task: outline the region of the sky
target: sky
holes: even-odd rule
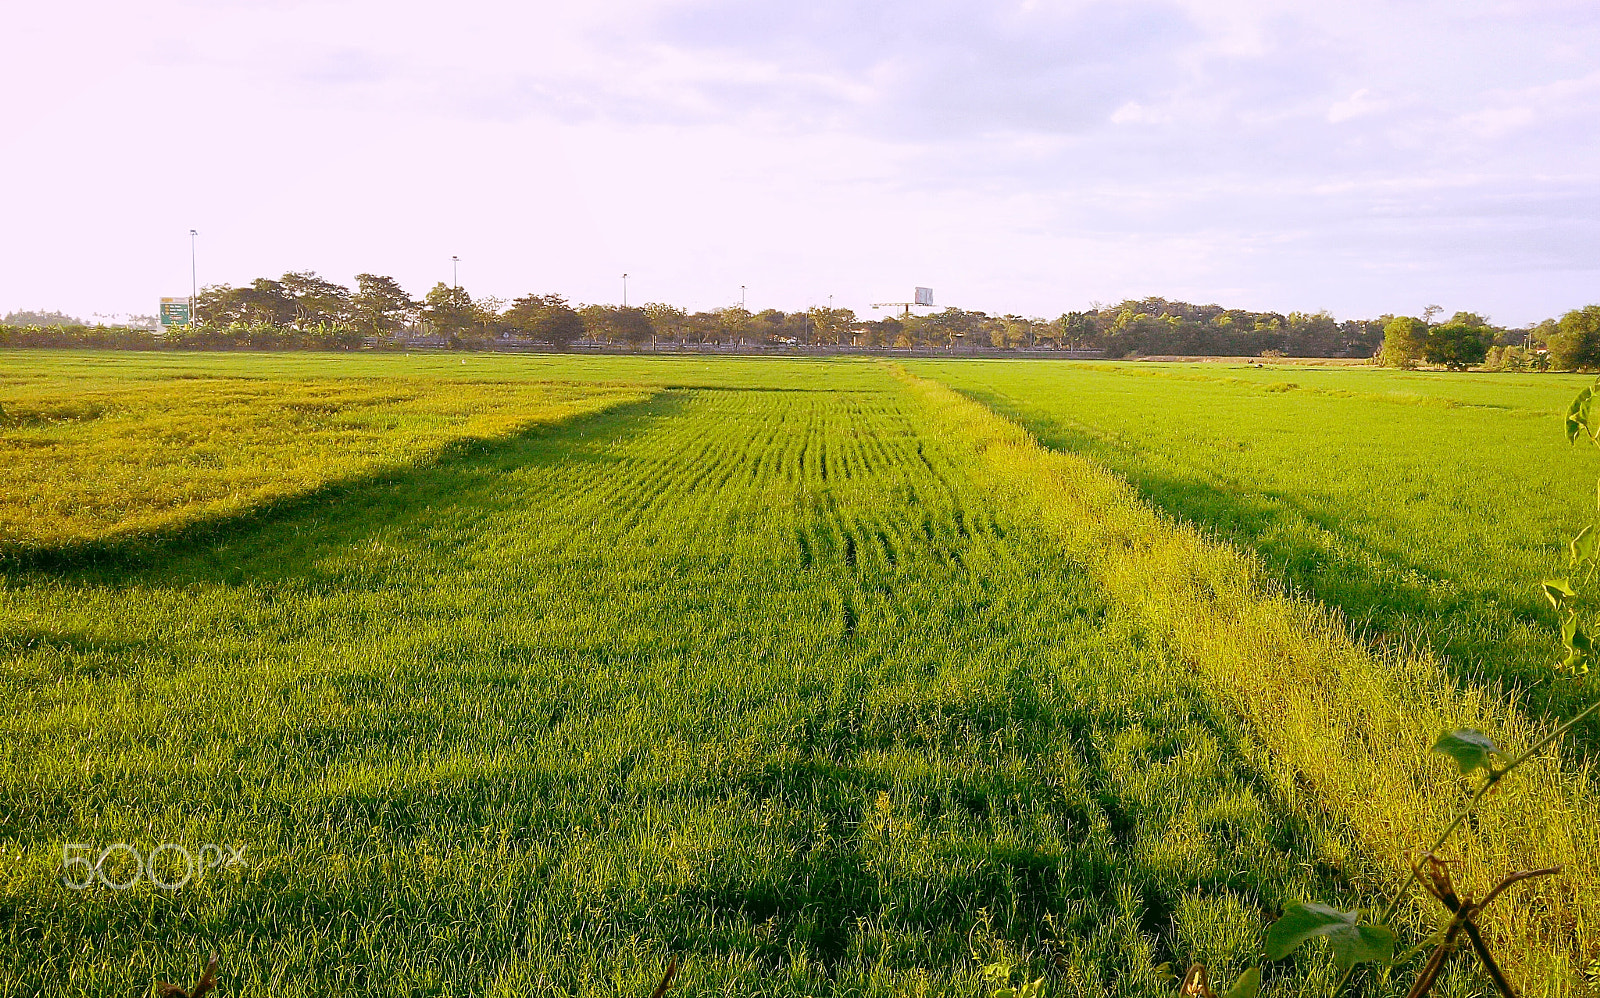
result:
[[[1420,312],[1429,303],[1521,326],[1600,299],[1600,5],[1591,0],[1270,2],[1266,0],[1122,0],[1115,2],[596,0],[579,3],[236,0],[229,2],[37,0],[0,9],[8,92],[0,108],[0,309],[55,309],[82,316],[154,312],[158,298],[189,293],[192,261],[201,287],[308,269],[345,284],[362,272],[393,275],[417,297],[453,273],[474,297],[556,292],[589,303],[628,301],[795,310],[829,303],[875,317],[872,303],[908,300],[915,285],[933,286],[937,305],[1043,317],[1148,295],[1261,310],[1329,310],[1341,318]]]

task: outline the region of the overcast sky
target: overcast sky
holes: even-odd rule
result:
[[[460,262],[461,283],[475,296],[557,291],[581,302],[618,302],[627,271],[630,302],[668,301],[699,309],[737,303],[744,284],[752,310],[834,303],[873,316],[870,303],[906,299],[915,284],[934,286],[937,304],[1044,316],[1146,294],[1280,311],[1328,309],[1343,317],[1419,311],[1430,302],[1521,325],[1600,298],[1600,3],[1560,0],[1291,3],[1198,0],[1004,3],[959,0],[623,2],[80,2],[4,4],[6,98],[0,107],[0,309],[55,308],[75,314],[153,312],[159,296],[188,293],[191,228],[197,229],[200,285],[308,269],[347,284],[360,271],[394,275],[418,297]]]

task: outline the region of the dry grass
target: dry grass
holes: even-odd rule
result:
[[[199,377],[146,383],[109,380],[85,390],[75,378],[0,379],[0,550],[51,546],[169,531],[200,520],[231,515],[332,482],[417,462],[456,440],[496,438],[533,424],[551,423],[649,396],[649,389],[483,380],[470,382],[402,377],[286,379]]]

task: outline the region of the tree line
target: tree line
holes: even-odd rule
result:
[[[488,296],[473,298],[465,289],[440,282],[419,301],[412,299],[391,276],[357,274],[355,290],[335,284],[308,272],[288,273],[278,279],[258,279],[243,287],[215,286],[203,290],[196,303],[196,325],[246,338],[256,329],[346,330],[365,338],[438,337],[454,348],[486,347],[503,340],[524,339],[564,348],[580,340],[637,346],[660,339],[676,342],[850,344],[856,315],[848,309],[815,308],[799,314],[770,310],[755,314],[738,307],[695,313],[661,302],[641,306],[573,305],[561,294],[530,294],[509,300]]]
[[[1270,356],[1360,358],[1402,368],[1426,364],[1458,369],[1479,366],[1515,370],[1600,368],[1600,306],[1589,306],[1527,328],[1503,328],[1474,313],[1456,312],[1448,321],[1434,322],[1441,309],[1432,305],[1419,317],[1390,315],[1341,322],[1325,311],[1277,313],[1224,308],[1153,297],[1065,313],[1053,319],[948,308],[933,313],[864,320],[845,308],[750,312],[739,305],[693,313],[662,302],[640,306],[576,305],[557,293],[528,294],[518,298],[472,297],[465,289],[440,282],[417,301],[389,275],[358,274],[353,289],[304,270],[235,287],[225,284],[204,287],[195,302],[194,323],[164,333],[74,324],[58,313],[12,313],[0,327],[0,346],[88,346],[133,349],[333,349],[417,345],[420,338],[458,349],[481,349],[508,342],[534,342],[561,349],[584,343],[641,347],[647,344],[787,345],[968,350],[1077,350],[1118,358],[1149,356]]]
[[[1435,324],[1430,321],[1439,308],[1430,305],[1421,318],[1404,316],[1388,317],[1377,359],[1386,366],[1412,368],[1423,362],[1458,370],[1479,366],[1492,370],[1552,370],[1567,371],[1600,369],[1600,305],[1589,305],[1523,329],[1509,330],[1495,327],[1475,313],[1457,312],[1446,322]]]
[[[1063,314],[1054,320],[949,308],[934,313],[862,320],[850,309],[814,308],[798,313],[772,309],[751,313],[739,305],[693,313],[661,302],[642,306],[572,305],[558,294],[532,294],[508,301],[488,296],[473,299],[465,289],[439,283],[420,301],[412,301],[392,278],[361,274],[353,291],[308,273],[290,273],[277,280],[259,279],[244,287],[214,286],[201,293],[196,312],[200,324],[217,327],[348,328],[370,337],[425,331],[443,338],[452,346],[471,347],[521,337],[563,347],[579,340],[635,346],[654,341],[694,343],[828,345],[877,348],[1050,349],[1100,350],[1114,357],[1148,355],[1255,355],[1274,351],[1291,356],[1368,357],[1380,346],[1385,320],[1339,322],[1327,313],[1262,313],[1153,298]]]

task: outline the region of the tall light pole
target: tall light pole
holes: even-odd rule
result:
[[[741,285],[741,310],[747,311],[746,302],[746,286]]]
[[[192,289],[190,305],[190,320],[194,320],[194,312],[197,302],[197,279],[196,246],[197,231],[191,228],[190,232],[191,240],[191,269]]]
[[[627,286],[628,274],[623,272],[622,277],[622,305],[625,309],[628,303],[627,294]]]
[[[453,288],[459,290],[459,257],[452,254],[453,274]]]

